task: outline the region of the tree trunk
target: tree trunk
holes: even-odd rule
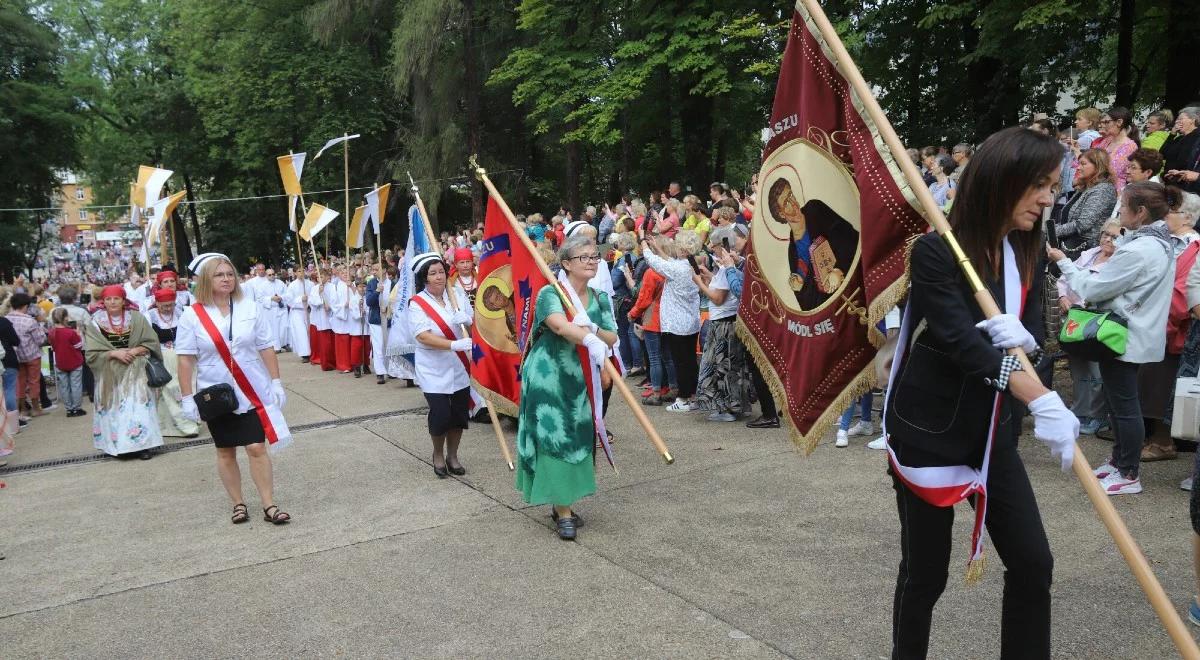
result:
[[[462,0],[463,16],[464,82],[465,94],[467,154],[479,155],[481,140],[481,113],[482,87],[478,70],[479,56],[475,23],[476,15],[476,0]],[[471,192],[472,228],[484,220],[485,211],[482,182],[471,176]],[[448,231],[454,231],[447,226]]]
[[[711,182],[712,172],[711,152],[713,141],[713,123],[712,98],[688,93],[695,81],[689,77],[680,81],[677,104],[679,108],[684,156],[685,173],[684,190],[690,190],[696,195]]]
[[[1129,107],[1133,105],[1132,85],[1133,71],[1133,37],[1135,18],[1135,0],[1120,0],[1120,5],[1118,17],[1118,33],[1115,94],[1115,105]]]
[[[1200,12],[1195,11],[1195,0],[1170,0],[1167,24],[1167,47],[1165,81],[1165,107],[1177,110],[1189,105],[1195,105],[1200,99],[1200,68],[1197,64],[1196,53],[1200,51]]]
[[[580,208],[580,172],[581,168],[580,145],[576,140],[566,143],[565,176],[564,186],[565,198],[564,203],[574,215],[574,219],[578,219],[581,212]],[[567,133],[573,131],[578,127],[575,121],[567,122],[566,129]]]
[[[196,208],[194,191],[189,173],[185,171],[182,175],[185,184],[186,196],[188,201],[189,217],[196,243],[196,250],[199,254],[204,252],[204,245]],[[187,266],[183,264],[179,264],[181,268]]]

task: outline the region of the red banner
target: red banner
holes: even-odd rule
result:
[[[795,442],[809,451],[852,401],[873,385],[872,359],[883,336],[875,326],[904,293],[907,242],[927,229],[910,189],[851,88],[831,60],[833,56],[801,3],[797,3],[781,68],[761,170],[737,328],[783,409]]]
[[[473,343],[471,375],[474,386],[498,411],[516,417],[520,397],[520,368],[523,354],[532,326],[537,293],[547,282],[499,207],[494,200],[489,199],[485,217],[484,236],[478,271],[479,287],[476,296],[472,334]]]

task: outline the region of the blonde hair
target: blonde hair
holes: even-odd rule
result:
[[[203,263],[198,274],[196,274],[196,285],[194,293],[197,302],[203,305],[213,304],[213,280],[216,269],[222,264],[228,264],[234,271],[234,288],[230,295],[232,301],[240,301],[242,297],[241,282],[236,268],[228,258],[221,256],[217,256],[209,259]]]
[[[674,241],[679,258],[686,258],[686,256],[698,254],[703,248],[703,243],[698,233],[689,229],[681,229],[675,234]]]
[[[1075,114],[1076,118],[1082,118],[1090,122],[1090,128],[1094,129],[1098,127],[1101,116],[1102,113],[1096,108],[1092,107],[1086,107],[1078,110]]]

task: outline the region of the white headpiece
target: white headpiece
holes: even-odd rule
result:
[[[581,220],[576,220],[567,224],[564,230],[564,236],[568,238],[584,227],[590,227],[591,225],[587,221]]]
[[[418,255],[413,259],[411,269],[413,273],[417,273],[428,263],[436,261],[440,262],[442,257],[438,254],[433,252],[429,252]]]
[[[221,253],[211,252],[201,254],[195,257],[188,266],[188,270],[194,275],[198,275],[200,270],[206,262],[214,258],[222,258],[229,260],[227,256]]]

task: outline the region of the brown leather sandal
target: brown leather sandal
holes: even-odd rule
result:
[[[264,509],[264,520],[276,525],[280,525],[288,523],[291,519],[290,514],[283,511],[276,505],[273,505]],[[273,514],[270,512],[274,510]]]
[[[249,518],[248,514],[248,510],[244,502],[234,505],[231,520],[233,524],[239,524],[248,522]]]

